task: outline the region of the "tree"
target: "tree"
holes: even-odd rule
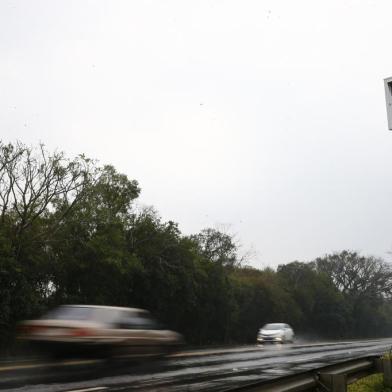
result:
[[[198,250],[205,258],[226,267],[231,267],[238,266],[240,262],[237,252],[238,251],[238,247],[232,236],[212,228],[208,228],[202,230],[199,234],[191,236],[191,239],[197,244]]]
[[[37,148],[30,147],[18,142],[14,144],[5,144],[0,141],[0,282],[1,292],[0,311],[3,320],[3,338],[8,340],[6,330],[11,331],[14,323],[21,318],[33,316],[40,312],[50,290],[50,275],[48,269],[50,262],[48,254],[53,241],[54,234],[63,224],[66,217],[83,196],[86,185],[92,180],[94,173],[92,162],[82,156],[67,160],[63,153],[48,153],[42,144]],[[61,207],[62,214],[52,214]]]
[[[108,304],[126,304],[125,286],[126,276],[133,264],[137,262],[127,249],[127,235],[132,219],[132,202],[138,197],[140,190],[136,181],[129,180],[124,174],[120,174],[111,166],[107,165],[96,170],[97,176],[85,186],[83,197],[68,214],[55,236],[54,240],[49,249],[50,251],[52,281],[55,292],[56,302],[72,302]],[[68,205],[60,205],[52,215],[52,219],[56,220],[58,215],[63,215],[63,209],[67,209]]]
[[[314,266],[318,271],[327,275],[332,281],[339,291],[346,295],[353,296],[366,296],[371,297],[390,296],[392,293],[392,270],[389,264],[378,258],[361,256],[356,252],[345,250],[341,252],[328,255],[322,258],[317,258],[314,262]]]
[[[385,330],[385,310],[389,308],[392,288],[392,270],[390,266],[381,259],[373,257],[365,257],[360,255],[356,252],[344,250],[344,251],[318,258],[313,263],[315,269],[329,279],[340,292],[343,296],[346,307],[349,311],[350,315],[345,321],[353,336],[380,336]]]
[[[66,159],[63,153],[48,153],[42,144],[36,149],[27,146],[20,143],[5,145],[0,143],[0,219],[3,228],[8,228],[7,234],[12,241],[12,245],[14,256],[17,260],[25,259],[27,255],[23,251],[28,237],[29,242],[39,240],[43,237],[53,233],[62,222],[65,217],[83,196],[83,192],[86,186],[92,179],[94,173],[91,161],[80,155],[72,160]],[[62,214],[57,214],[56,219],[50,219],[50,225],[39,225],[41,230],[37,231],[34,225],[38,220],[47,218],[53,209],[62,210]]]
[[[278,267],[277,273],[281,281],[283,286],[301,310],[301,317],[297,326],[303,332],[309,333],[316,336],[321,334],[325,336],[334,337],[343,337],[349,329],[350,321],[350,313],[342,295],[336,288],[331,281],[325,274],[317,272],[313,263],[304,263],[296,261]]]

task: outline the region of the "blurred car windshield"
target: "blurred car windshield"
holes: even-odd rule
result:
[[[268,324],[263,327],[264,330],[273,330],[282,329],[284,328],[284,324],[281,324],[277,323],[275,324]]]
[[[149,316],[148,312],[144,311],[138,311],[122,310],[110,308],[87,306],[72,306],[64,305],[49,312],[42,317],[42,319],[51,320],[86,321],[112,325],[114,327],[124,329],[163,329],[162,326]]]
[[[89,307],[85,306],[62,306],[49,312],[41,318],[51,320],[68,320],[83,321],[110,322],[116,317],[117,313],[111,309]]]

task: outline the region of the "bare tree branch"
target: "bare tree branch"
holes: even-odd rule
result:
[[[35,221],[42,218],[56,209],[63,212],[52,217],[50,224],[42,227],[53,231],[83,196],[86,186],[94,182],[98,172],[94,165],[94,162],[81,155],[72,160],[66,158],[62,152],[48,153],[43,144],[36,148],[28,147],[19,142],[14,146],[10,144],[5,146],[0,140],[0,218],[3,223],[7,215],[14,215],[14,223],[15,241],[21,243],[24,233],[33,226]],[[29,234],[33,237],[44,236],[42,231]]]

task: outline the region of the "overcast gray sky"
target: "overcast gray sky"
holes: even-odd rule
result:
[[[0,8],[0,138],[6,142],[18,139],[29,144],[45,143],[50,150],[57,148],[71,156],[81,153],[113,165],[132,179],[138,180],[142,189],[141,203],[155,206],[164,220],[178,221],[183,234],[194,233],[206,227],[228,225],[245,247],[257,251],[250,264],[258,267],[298,260],[306,261],[329,252],[350,249],[389,258],[386,252],[392,249],[392,133],[387,130],[383,78],[392,76],[391,28],[392,4],[391,0],[307,0],[223,1],[219,0],[137,1],[1,0]]]

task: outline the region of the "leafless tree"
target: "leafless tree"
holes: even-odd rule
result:
[[[29,147],[19,142],[14,145],[0,143],[0,223],[4,225],[6,218],[11,219],[16,239],[20,238],[27,229],[38,219],[54,209],[61,212],[51,224],[48,230],[54,230],[56,225],[60,223],[82,196],[87,184],[94,180],[95,171],[93,162],[81,155],[72,160],[66,158],[62,152],[48,153],[43,144],[36,148]]]

